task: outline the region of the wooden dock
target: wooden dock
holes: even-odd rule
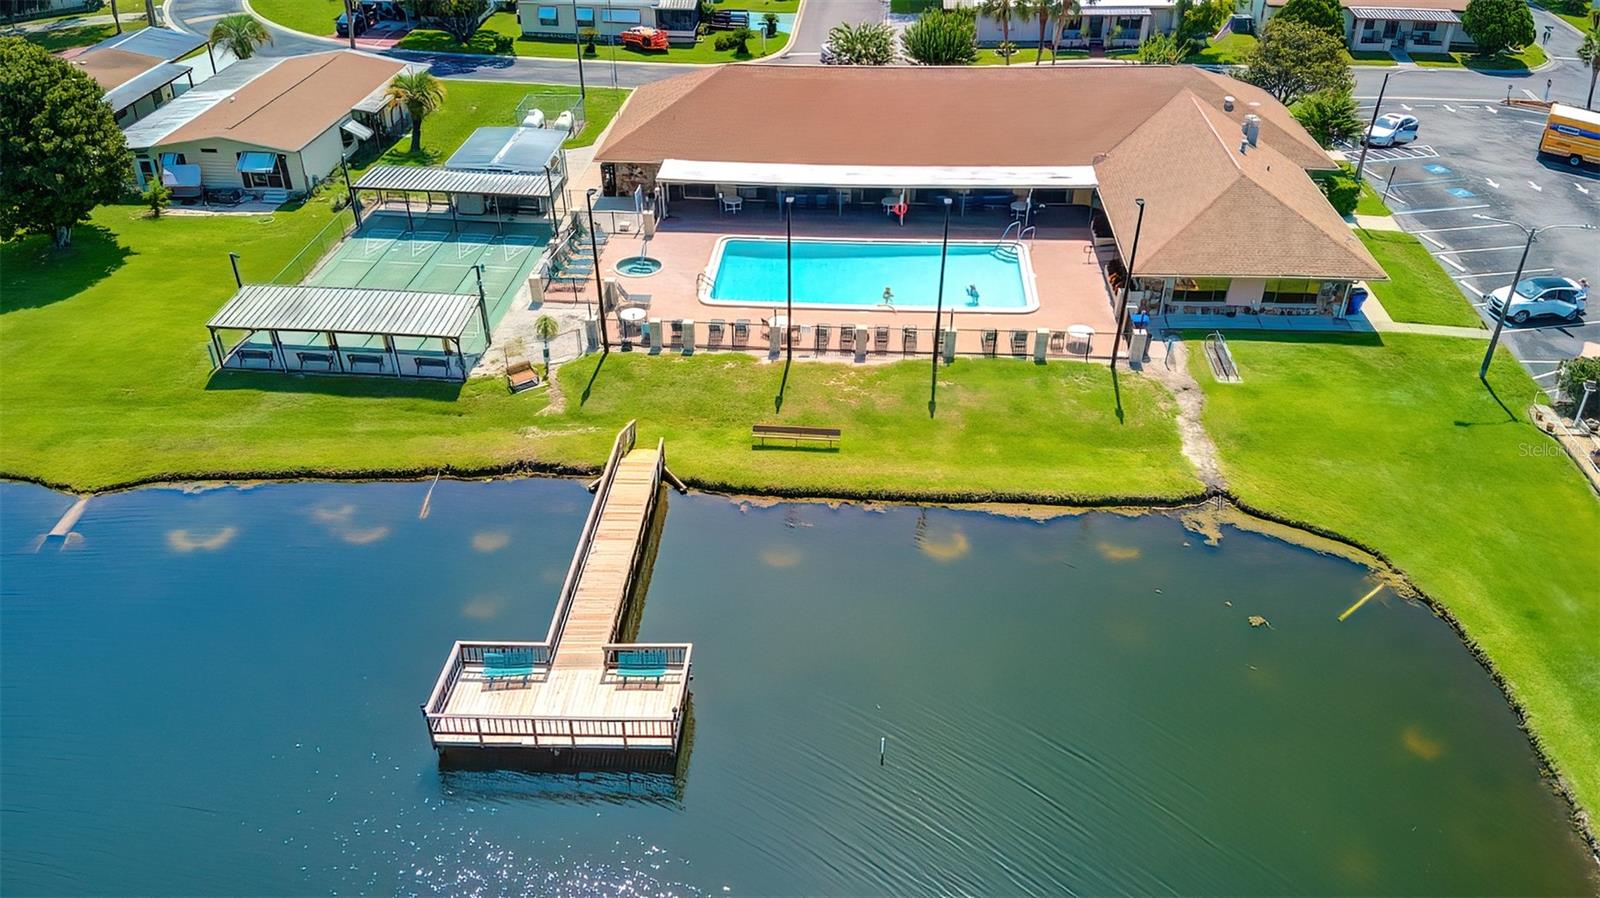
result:
[[[621,644],[616,642],[646,554],[651,520],[661,491],[665,460],[664,444],[638,449],[632,421],[618,435],[601,478],[545,639],[541,642],[456,642],[423,711],[434,748],[616,749],[672,752],[679,747],[688,695],[692,648],[690,644]],[[531,650],[535,669],[529,678],[487,681],[482,674],[485,651]],[[665,651],[668,671],[661,681],[624,680],[616,675],[619,653],[643,650]]]

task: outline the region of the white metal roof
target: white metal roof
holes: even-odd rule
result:
[[[445,163],[445,168],[454,169],[539,173],[556,157],[567,134],[555,129],[492,126],[477,128]]]
[[[1424,8],[1354,6],[1347,8],[1354,18],[1362,20],[1402,20],[1429,23],[1460,23],[1460,17],[1454,12],[1449,10]]]
[[[108,38],[85,50],[80,56],[97,50],[112,49],[155,57],[167,61],[175,61],[206,45],[206,39],[195,34],[162,27],[151,27],[121,33]]]
[[[381,165],[368,168],[354,185],[358,189],[529,197],[548,197],[551,192],[549,182],[544,174],[468,170],[405,166]]]
[[[1093,166],[904,166],[725,162],[666,159],[657,173],[658,180],[679,183],[734,184],[809,187],[814,186],[908,188],[1075,188],[1096,186]]]
[[[388,290],[280,285],[245,285],[208,321],[208,327],[247,330],[265,330],[380,334],[400,336],[459,338],[479,311],[479,297],[471,294],[428,293]]]
[[[160,63],[106,92],[105,97],[115,113],[119,112],[159,88],[189,74],[192,66],[179,63]]]

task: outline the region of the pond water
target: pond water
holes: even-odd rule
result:
[[[1450,630],[1423,608],[1383,592],[1343,624],[1336,616],[1376,582],[1359,566],[1231,528],[1211,547],[1170,516],[1077,515],[1037,521],[958,510],[742,504],[714,496],[671,497],[640,638],[696,642],[692,744],[675,773],[571,775],[440,770],[418,710],[454,638],[540,638],[590,496],[573,481],[440,482],[422,519],[427,484],[290,484],[202,491],[144,490],[93,499],[70,546],[33,548],[72,500],[34,486],[1,484],[0,801],[4,824],[0,893],[170,893],[514,895],[840,893],[1570,894],[1595,892],[1594,870],[1501,696]]]

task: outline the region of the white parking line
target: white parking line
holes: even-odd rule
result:
[[[1445,110],[1453,114],[1457,112],[1455,108],[1448,104],[1444,104],[1443,107]]]
[[[1539,97],[1532,91],[1527,89],[1523,89],[1523,93],[1529,98],[1535,100],[1539,100]]]
[[[1531,180],[1527,182],[1530,187],[1534,190],[1538,192],[1542,192],[1542,188],[1539,184]]]
[[[1444,212],[1462,211],[1483,208],[1488,208],[1489,204],[1475,204],[1470,205],[1447,207],[1439,207],[1428,209],[1399,211],[1394,214],[1398,215],[1417,215]]]
[[[1586,195],[1589,193],[1589,189],[1578,182],[1574,182],[1575,188],[1581,193]]]
[[[1447,249],[1447,246],[1442,242],[1437,239],[1417,231],[1416,236],[1434,245],[1442,250]]]
[[[1481,299],[1483,295],[1482,291],[1472,285],[1463,283],[1460,286],[1467,290],[1475,296]],[[1483,303],[1473,303],[1474,307],[1478,307],[1483,305]]]
[[[1498,111],[1493,105],[1487,105],[1483,108],[1488,112],[1492,114],[1498,115]]]
[[[1523,244],[1518,244],[1506,246],[1483,248],[1477,248],[1462,250],[1446,250],[1445,253],[1450,254],[1462,254],[1509,250],[1519,250],[1523,248]]]
[[[1499,189],[1500,186],[1499,183],[1489,178],[1485,178],[1485,180],[1490,187],[1494,189]]]
[[[1440,233],[1444,232],[1473,230],[1506,227],[1511,226],[1507,224],[1494,223],[1496,224],[1488,224],[1468,226],[1462,226],[1428,229],[1424,229],[1410,232],[1416,235],[1420,235],[1426,233]]]
[[[1561,372],[1558,368],[1541,374],[1531,375],[1531,379],[1537,380],[1555,376]]]
[[[1434,256],[1441,261],[1455,268],[1459,271],[1466,271],[1465,266],[1446,256],[1441,254],[1435,253]]]
[[[1474,278],[1495,277],[1517,274],[1515,270],[1504,271],[1459,275],[1453,276],[1459,279]],[[1533,269],[1524,269],[1523,274],[1530,274],[1554,271],[1554,268],[1537,268]]]

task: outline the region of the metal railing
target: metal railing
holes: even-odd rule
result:
[[[615,479],[617,468],[623,457],[636,446],[636,421],[630,420],[619,432],[595,490],[595,497],[583,526],[578,543],[558,597],[558,601],[545,642],[552,646],[557,646],[565,626],[568,612],[580,581],[608,498]]]
[[[472,743],[479,745],[505,744],[536,747],[597,748],[605,747],[666,749],[675,748],[682,714],[680,708],[673,716],[628,718],[608,717],[543,717],[512,715],[428,715],[428,728],[435,744]]]

